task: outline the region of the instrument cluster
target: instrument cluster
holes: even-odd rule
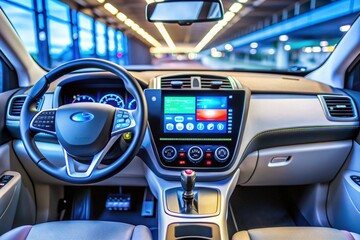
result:
[[[73,104],[81,102],[91,102],[104,104],[108,104],[114,107],[123,109],[127,109],[131,110],[136,109],[136,102],[132,95],[124,89],[108,88],[84,88],[80,89],[73,89],[73,91],[69,91],[63,92],[63,104]]]

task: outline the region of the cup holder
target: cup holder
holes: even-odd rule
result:
[[[220,230],[218,225],[210,223],[175,223],[170,225],[169,224],[167,231],[167,240],[219,240],[220,238]]]

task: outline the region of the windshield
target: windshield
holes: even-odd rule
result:
[[[150,23],[146,21],[145,12],[146,5],[154,0],[84,0],[80,1],[62,0],[0,0],[0,6],[11,22],[31,56],[44,68],[52,68],[67,61],[80,58],[95,57],[109,60],[123,66],[135,66],[139,69],[167,69],[171,68],[192,69],[260,70],[269,71],[309,71],[321,65],[334,50],[344,33],[348,31],[360,10],[359,1],[343,0],[308,0],[300,1],[278,0],[223,0],[224,19],[217,22],[195,23],[188,26],[181,26],[176,24]]]

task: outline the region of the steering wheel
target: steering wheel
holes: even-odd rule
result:
[[[20,119],[20,129],[22,141],[29,156],[40,169],[54,177],[69,183],[82,184],[92,183],[106,179],[123,169],[135,156],[140,148],[145,134],[147,118],[147,106],[143,91],[138,82],[123,68],[111,62],[98,59],[81,59],[66,63],[50,71],[35,84],[29,92],[22,108]],[[122,109],[99,103],[80,103],[64,105],[56,109],[49,109],[41,111],[36,110],[36,103],[45,93],[52,82],[65,75],[76,70],[81,70],[87,68],[97,68],[113,73],[123,80],[125,88],[134,98],[138,107],[134,110]],[[65,165],[60,167],[55,165],[43,156],[35,143],[34,136],[39,133],[51,134],[56,136],[64,154]],[[133,135],[132,140],[125,152],[116,160],[108,166],[100,165],[104,157],[121,135],[130,131]],[[89,164],[82,164],[77,160],[85,161]]]

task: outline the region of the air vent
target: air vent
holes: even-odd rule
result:
[[[9,113],[9,115],[14,116],[20,116],[22,107],[25,101],[26,97],[27,96],[17,96],[12,99],[10,108]],[[42,98],[37,102],[36,107],[36,109],[39,110],[41,109],[43,101],[43,98]]]
[[[180,88],[185,89],[197,88],[206,89],[233,89],[232,85],[229,79],[230,78],[220,76],[204,75],[175,75],[171,76],[161,77],[161,88],[164,89]],[[197,83],[200,82],[200,85]]]
[[[322,100],[327,113],[332,119],[345,120],[351,120],[355,118],[356,118],[356,113],[354,107],[354,105],[351,99],[351,98],[344,96],[320,96],[321,101]]]

